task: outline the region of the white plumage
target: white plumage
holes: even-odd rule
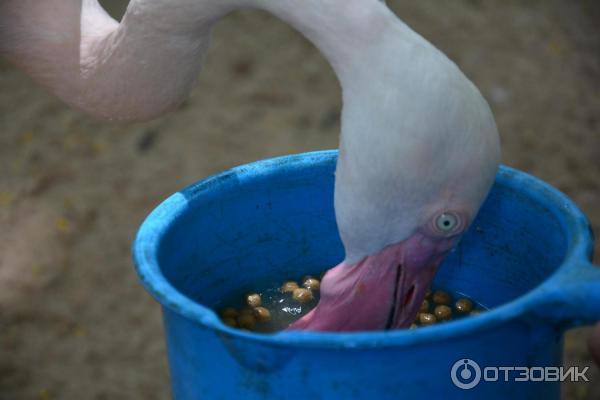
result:
[[[498,135],[491,111],[477,89],[447,57],[398,19],[382,1],[374,0],[132,0],[120,25],[107,15],[96,0],[4,0],[0,6],[0,52],[65,101],[96,116],[120,120],[149,119],[175,108],[189,93],[200,68],[209,42],[210,29],[222,16],[235,9],[245,7],[267,10],[295,27],[317,46],[334,68],[343,90],[342,130],[340,140],[340,154],[336,172],[335,205],[337,221],[346,252],[345,264],[353,265],[391,245],[397,244],[425,231],[427,237],[445,239],[444,232],[428,230],[444,212],[459,217],[464,226],[454,233],[459,236],[474,217],[493,180],[500,156]]]

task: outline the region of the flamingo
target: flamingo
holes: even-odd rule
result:
[[[67,103],[90,114],[111,120],[147,120],[172,110],[188,96],[208,48],[211,28],[223,15],[243,7],[269,11],[305,35],[329,61],[342,87],[343,104],[334,196],[335,215],[345,252],[345,259],[327,272],[322,281],[320,303],[309,313],[291,325],[289,330],[346,331],[404,328],[412,322],[437,269],[473,221],[494,180],[500,157],[499,137],[492,112],[479,91],[449,58],[395,16],[382,0],[131,0],[121,23],[111,18],[96,0],[3,0],[0,6],[0,53]]]

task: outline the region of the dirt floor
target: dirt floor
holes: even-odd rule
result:
[[[94,120],[61,104],[8,64],[0,64],[0,340],[0,399],[163,399],[169,396],[167,368],[159,308],[137,282],[130,256],[130,244],[143,217],[168,194],[211,173],[254,160],[291,153],[337,147],[340,96],[338,84],[328,64],[308,41],[279,21],[264,13],[245,11],[230,15],[215,28],[211,52],[192,97],[176,112],[150,123],[120,125]],[[504,163],[528,171],[558,187],[572,197],[588,215],[600,238],[600,8],[594,1],[394,1],[389,4],[406,22],[450,56],[480,88],[493,108],[502,137]],[[600,374],[585,349],[586,329],[576,329],[566,336],[565,365],[591,365],[591,383],[565,386],[564,399],[600,399]],[[125,2],[113,1],[110,8],[117,14]]]

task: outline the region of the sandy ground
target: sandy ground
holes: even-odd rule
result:
[[[137,227],[147,213],[168,194],[211,173],[257,159],[296,152],[337,147],[340,90],[331,69],[310,43],[286,26],[265,13],[245,11],[230,15],[217,26],[209,58],[192,97],[175,113],[147,124],[119,125],[93,120],[54,99],[9,65],[0,64],[0,340],[0,399],[168,399],[168,377],[159,309],[138,283],[131,264],[129,247]],[[495,112],[504,147],[504,163],[533,173],[569,194],[589,216],[599,237],[600,222],[600,17],[599,7],[591,1],[466,1],[440,2],[432,1],[389,1],[402,18],[456,61],[483,91]],[[565,364],[592,365],[585,348],[586,329],[569,332],[566,341]],[[600,373],[592,366],[591,383],[565,386],[564,399],[600,399]],[[114,11],[124,2],[113,1]]]

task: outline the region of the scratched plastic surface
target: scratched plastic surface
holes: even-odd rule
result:
[[[163,307],[173,399],[285,399],[301,396],[313,399],[390,399],[407,398],[560,399],[560,385],[555,382],[483,382],[468,391],[456,388],[449,376],[453,363],[469,358],[485,366],[555,366],[561,364],[562,335],[567,328],[600,320],[600,271],[589,263],[593,243],[586,218],[568,198],[540,180],[503,166],[492,190],[475,221],[455,251],[445,261],[435,279],[434,286],[467,294],[491,308],[479,316],[421,329],[343,334],[297,333],[256,334],[226,327],[213,310],[227,293],[252,290],[257,282],[280,281],[303,274],[318,275],[324,266],[336,265],[344,257],[333,213],[333,189],[336,152],[319,152],[272,159],[246,165],[201,181],[171,196],[152,212],[141,227],[134,246],[136,266],[142,283]]]

